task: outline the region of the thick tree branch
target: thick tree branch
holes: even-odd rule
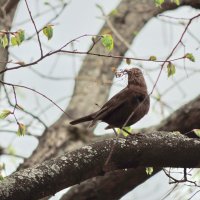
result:
[[[128,172],[120,171],[107,174],[103,177],[97,177],[91,180],[88,180],[81,184],[73,187],[63,196],[62,200],[71,200],[75,199],[84,200],[87,195],[92,196],[94,200],[100,198],[98,197],[104,195],[104,199],[118,199],[128,192],[147,180],[151,176],[147,176],[145,172],[143,167],[139,167],[135,169],[128,169]],[[158,126],[151,127],[150,129],[145,129],[141,132],[151,132],[155,130],[174,131],[179,131],[184,134],[187,133],[187,136],[195,137],[194,133],[190,132],[189,135],[188,132],[195,128],[200,128],[200,123],[199,125],[200,117],[200,96],[199,96],[188,103],[184,105],[166,119],[161,122]],[[123,183],[123,188],[122,186],[120,190],[118,189],[119,185],[115,180],[114,176],[117,176],[119,181]],[[154,168],[154,173],[158,172],[162,169],[158,168]],[[112,193],[110,191],[119,191]]]
[[[157,167],[185,167],[189,168],[197,166],[200,161],[199,155],[200,147],[200,140],[185,137],[179,133],[167,132],[155,132],[147,134],[136,134],[127,138],[111,139],[94,143],[83,147],[78,150],[71,152],[45,162],[39,165],[34,166],[30,168],[19,171],[5,178],[0,184],[0,200],[17,199],[23,200],[28,199],[37,199],[54,193],[64,188],[81,182],[89,178],[103,175],[105,172],[121,169],[150,166]],[[114,143],[116,143],[111,159],[107,166],[104,165]]]

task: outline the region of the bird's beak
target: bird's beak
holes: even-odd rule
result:
[[[132,70],[125,69],[124,72],[126,72],[128,75],[131,71]]]

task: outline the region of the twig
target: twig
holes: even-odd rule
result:
[[[24,109],[21,110],[21,111],[29,115],[40,122],[44,127],[46,130],[48,127],[45,123],[45,122],[41,120],[38,116],[34,115],[33,113],[28,111]],[[15,110],[18,104],[15,103],[15,105],[13,105],[9,97],[9,95],[6,89],[5,85],[3,85],[3,86],[5,93],[7,99],[9,104],[14,107],[14,111]],[[15,101],[16,103],[17,101],[16,92],[17,91],[13,90],[14,91]],[[14,86],[13,87],[14,89]]]
[[[40,92],[32,88],[26,86],[15,84],[5,82],[0,80],[0,84],[1,83],[5,85],[7,85],[13,87],[13,86],[16,87],[23,88],[34,92],[38,94],[48,100],[53,104],[67,116],[71,118],[71,116],[67,113],[59,106],[52,100],[48,97]]]
[[[39,33],[37,29],[36,25],[31,13],[29,6],[27,2],[27,0],[25,0],[26,6],[28,10],[30,17],[35,29],[37,36],[40,50],[41,56],[42,57],[43,57],[43,53],[42,46],[40,38]]]

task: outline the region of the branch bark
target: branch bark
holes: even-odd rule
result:
[[[175,167],[192,168],[198,165],[200,161],[199,155],[200,147],[200,140],[196,139],[192,139],[184,136],[179,133],[167,132],[155,132],[147,134],[136,134],[127,138],[111,139],[100,141],[90,145],[85,146],[77,150],[47,161],[39,165],[34,166],[30,168],[19,171],[5,178],[0,184],[0,199],[4,200],[13,199],[18,199],[22,200],[31,199],[38,199],[45,196],[53,194],[58,191],[72,185],[77,184],[89,178],[103,175],[104,173],[115,170],[121,169],[150,166],[157,167]],[[113,146],[115,143],[115,147],[109,163],[105,167],[104,165]]]

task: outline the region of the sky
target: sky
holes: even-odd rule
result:
[[[11,71],[5,75],[6,81],[19,84],[26,85],[39,91],[58,103],[64,110],[73,93],[74,79],[79,70],[84,57],[76,55],[70,56],[53,56],[43,61],[36,66],[29,68]],[[170,109],[166,108],[163,110],[162,106],[151,99],[151,106],[149,114],[136,124],[133,128],[146,127],[157,123],[179,107],[199,94],[200,88],[196,86],[199,80],[199,73],[191,71],[190,69],[199,70],[199,62],[200,44],[187,33],[183,41],[186,46],[185,52],[193,53],[196,59],[196,63],[186,62],[186,69],[183,71],[183,61],[176,62],[177,70],[174,77],[168,79],[166,70],[164,70],[158,83],[158,88],[161,93],[168,91],[163,97],[163,101],[169,105]],[[100,4],[104,9],[107,14],[113,10],[119,2],[118,0],[110,0],[109,2],[105,0],[89,0],[85,1],[73,0],[69,4],[59,18],[53,22],[54,34],[53,39],[49,41],[43,35],[41,38],[45,45],[46,53],[50,49],[56,49],[64,43],[78,36],[85,34],[97,34],[104,22],[101,17],[101,13],[95,4]],[[185,27],[177,23],[185,20],[174,20],[161,16],[151,20],[147,24],[137,36],[131,45],[131,51],[126,52],[126,55],[144,58],[148,58],[153,55],[160,59],[165,59],[180,37]],[[41,117],[48,125],[52,124],[62,113],[45,99],[29,91],[19,89],[17,93],[20,104],[29,111]],[[152,200],[160,199],[166,192],[169,187],[168,179],[161,173],[155,176],[154,180],[150,180],[122,198],[124,200],[128,200],[133,198],[137,200],[144,199],[148,196]],[[29,156],[36,146],[38,142],[34,137],[26,136],[20,138],[7,133],[1,133],[0,138],[0,145],[7,146],[11,143],[18,155]],[[23,61],[27,63],[39,57],[40,53],[35,36],[33,39],[18,47],[12,47],[10,50],[10,59],[17,61]],[[33,24],[29,23],[25,23],[29,16],[25,4],[21,1],[14,20],[12,31],[20,28],[25,30],[27,36],[31,36],[34,32]],[[159,66],[148,62],[141,63],[133,62],[137,67],[142,65],[149,92],[152,90],[153,84],[148,78],[148,74],[151,76],[154,83],[158,74]],[[186,6],[173,11],[165,12],[164,15],[182,18],[188,18],[195,15],[199,12]],[[29,6],[33,15],[34,16],[50,8],[44,5],[44,1],[29,1]],[[109,98],[126,86],[127,81],[124,77],[120,79],[114,79]],[[0,162],[7,162],[7,168],[6,174],[10,174],[21,160],[15,160],[7,157],[2,157]],[[49,12],[35,19],[38,28],[42,27],[54,16],[54,12]],[[80,50],[87,49],[92,42],[88,39],[79,40],[75,45]],[[194,21],[189,30],[197,37],[200,33],[199,19]],[[53,81],[39,77],[35,71],[46,75],[63,78],[61,80]],[[94,133],[99,134],[104,131],[105,124],[100,123]],[[183,56],[183,48],[179,48],[175,53],[174,57]],[[39,127],[36,134],[40,135],[43,127]],[[127,67],[127,63],[122,63],[119,68]],[[0,105],[3,109],[6,105],[3,101]],[[156,97],[158,95],[155,91],[152,96]],[[175,83],[181,79],[180,85]],[[55,1],[49,1],[50,3],[55,4]],[[53,199],[59,199],[57,195]],[[163,23],[164,20],[169,23]],[[192,74],[191,78],[188,74]],[[50,110],[46,108],[50,106]],[[28,117],[25,121],[29,121]],[[13,126],[9,128],[17,128]]]

